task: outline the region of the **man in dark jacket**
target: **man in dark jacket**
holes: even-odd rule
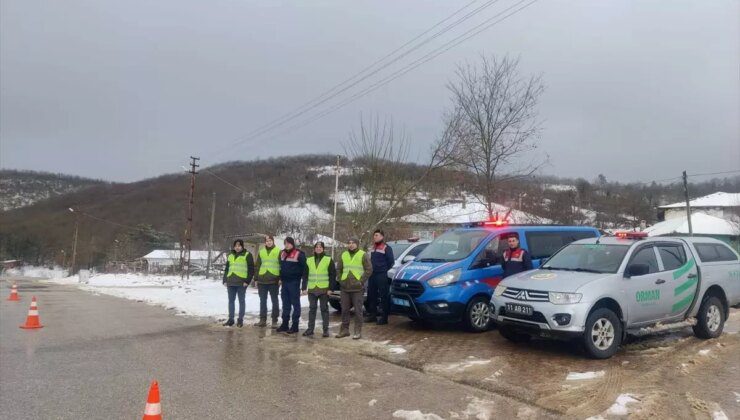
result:
[[[297,333],[299,328],[299,321],[301,313],[300,300],[300,294],[301,280],[304,274],[306,265],[306,258],[304,253],[295,247],[295,240],[291,237],[287,237],[284,242],[284,248],[280,255],[280,274],[282,285],[281,292],[281,296],[283,308],[282,315],[282,323],[276,332],[286,332],[289,334]],[[289,323],[292,318],[292,322],[289,329]]]
[[[233,248],[227,259],[223,279],[223,284],[227,286],[228,296],[228,309],[229,313],[228,320],[222,325],[231,327],[230,326],[234,325],[235,300],[238,295],[239,303],[239,313],[237,323],[237,327],[242,327],[245,313],[245,292],[255,273],[254,262],[251,254],[244,247],[243,240],[239,239],[233,242]]]
[[[501,259],[501,263],[503,270],[503,277],[505,278],[514,274],[533,269],[533,267],[530,255],[527,250],[521,248],[518,236],[512,234],[506,239],[509,247],[503,254]]]
[[[328,293],[330,285],[336,282],[336,268],[332,259],[324,254],[325,247],[323,242],[317,242],[314,246],[314,255],[307,259],[305,272],[301,289],[304,294],[308,294],[309,306],[309,314],[308,327],[303,335],[309,337],[314,336],[314,331],[318,302],[320,304],[323,332],[322,337],[329,337],[329,326]]]
[[[384,232],[378,228],[373,235],[373,245],[370,249],[372,268],[372,274],[368,283],[368,313],[365,318],[365,322],[377,322],[378,325],[384,325],[388,323],[388,319],[390,308],[389,283],[388,270],[394,265],[394,257],[392,248],[385,243],[384,238]],[[378,314],[378,300],[380,300],[380,311]]]

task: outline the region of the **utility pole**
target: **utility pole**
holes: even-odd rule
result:
[[[687,174],[684,170],[682,175],[683,181],[683,185],[686,204],[687,220],[688,224],[689,234],[691,237],[693,234],[691,215],[689,195],[687,179]]]
[[[76,260],[77,246],[78,237],[79,219],[79,213],[76,213],[75,216],[76,217],[75,222],[75,226],[73,244],[73,250],[71,262],[69,275],[73,275],[75,271]],[[73,213],[75,213],[74,209],[70,207],[68,210]]]
[[[189,281],[189,278],[191,257],[192,239],[192,229],[195,185],[195,177],[197,173],[196,168],[200,166],[196,163],[201,159],[191,156],[191,170],[188,172],[191,174],[191,178],[189,194],[187,220],[187,225],[185,235],[187,258],[185,266],[185,275]]]
[[[211,213],[210,228],[208,246],[208,257],[206,271],[206,278],[208,279],[210,275],[211,264],[213,244],[213,235],[215,214],[216,198],[216,194],[217,193],[213,192],[212,197],[212,206]]]
[[[335,175],[335,185],[334,200],[333,217],[332,240],[332,244],[331,257],[333,261],[335,256],[336,240],[336,224],[337,212],[338,190],[339,181],[340,163],[340,157],[338,154],[337,157]]]

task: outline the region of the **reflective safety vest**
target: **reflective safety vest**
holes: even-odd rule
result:
[[[246,279],[248,276],[247,255],[250,253],[246,252],[243,254],[238,256],[231,252],[228,257],[229,269],[227,276],[235,275],[241,278]]]
[[[358,281],[362,277],[364,270],[363,264],[363,260],[365,252],[359,249],[352,257],[349,252],[350,251],[345,251],[342,255],[343,272],[341,274],[341,280],[343,281],[347,279],[349,274],[352,273]]]
[[[266,248],[261,248],[259,252],[260,266],[259,275],[264,275],[268,272],[276,276],[280,276],[280,267],[279,260],[280,250],[275,245],[269,253]]]
[[[309,291],[315,288],[322,289],[327,289],[329,286],[329,266],[331,262],[331,258],[327,256],[323,256],[317,267],[315,255],[307,259],[307,265],[309,274],[307,288]]]

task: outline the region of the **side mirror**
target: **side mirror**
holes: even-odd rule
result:
[[[641,276],[649,273],[650,268],[648,264],[639,263],[635,263],[628,266],[626,273],[627,277]]]
[[[411,255],[407,255],[402,259],[402,263],[404,264],[415,260],[416,258],[415,256]]]

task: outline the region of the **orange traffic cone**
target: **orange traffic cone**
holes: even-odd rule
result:
[[[11,292],[11,293],[7,300],[10,301],[20,301],[20,299],[17,290],[17,286],[15,283],[12,285]]]
[[[144,413],[143,420],[162,420],[161,408],[159,390],[157,381],[153,381],[150,388]]]
[[[20,328],[27,329],[37,329],[44,327],[40,323],[39,315],[37,306],[36,297],[33,295],[32,300],[25,325],[21,325]]]

